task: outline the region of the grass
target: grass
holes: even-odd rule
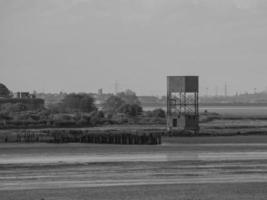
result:
[[[201,115],[200,132],[200,136],[222,136],[245,135],[262,135],[267,134],[267,116],[253,116],[231,115],[220,115],[212,113],[208,115]],[[69,131],[73,129],[77,130],[87,130],[91,132],[105,133],[108,132],[132,132],[141,131],[155,132],[159,131],[164,132],[167,126],[163,125],[153,124],[155,125],[111,125],[98,127],[80,128],[58,128],[36,129],[16,129],[0,130],[0,142],[4,142],[7,136],[11,142],[16,140],[16,135],[27,132],[34,132],[35,134],[39,134],[45,130],[65,130]]]

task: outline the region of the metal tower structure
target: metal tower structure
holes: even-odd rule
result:
[[[169,131],[178,131],[189,130],[193,131],[198,134],[199,130],[199,76],[168,76],[167,79],[167,127]]]

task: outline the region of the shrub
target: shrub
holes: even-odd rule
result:
[[[166,114],[164,110],[162,109],[155,109],[151,111],[147,111],[143,114],[147,117],[154,118],[166,118]]]
[[[142,111],[142,107],[137,104],[131,104],[133,105],[127,104],[123,105],[119,110],[120,113],[126,114],[126,115],[131,117],[135,117],[142,114],[143,110]]]
[[[95,106],[93,97],[87,94],[73,94],[75,93],[67,95],[66,95],[63,100],[61,106],[68,112],[84,112],[89,113],[96,110],[96,106]]]
[[[109,115],[112,115],[118,113],[119,109],[124,105],[125,105],[125,101],[121,100],[123,99],[117,96],[112,95],[112,96],[107,99],[103,105],[103,111]]]
[[[164,118],[166,117],[166,114],[164,110],[162,109],[156,109],[152,111],[152,115],[153,117]]]

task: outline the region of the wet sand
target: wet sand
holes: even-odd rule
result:
[[[81,144],[1,144],[0,149],[0,199],[23,199],[27,200],[42,199],[145,199],[246,199],[267,199],[267,157],[267,143],[265,143],[267,136],[235,136],[222,140],[209,137],[201,138],[199,142],[192,143],[192,138],[173,139],[171,143],[168,138],[159,146],[139,145],[103,145]]]

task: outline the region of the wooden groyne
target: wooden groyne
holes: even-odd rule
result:
[[[70,129],[72,130],[65,129],[55,130],[51,129],[49,130],[25,130],[12,134],[12,136],[6,136],[0,142],[6,142],[29,143],[43,142],[52,143],[81,143],[104,144],[110,144],[141,145],[145,144],[150,145],[154,145],[161,144],[161,137],[162,133],[159,131],[140,131],[142,130],[134,131],[102,131],[80,130],[76,130]]]

